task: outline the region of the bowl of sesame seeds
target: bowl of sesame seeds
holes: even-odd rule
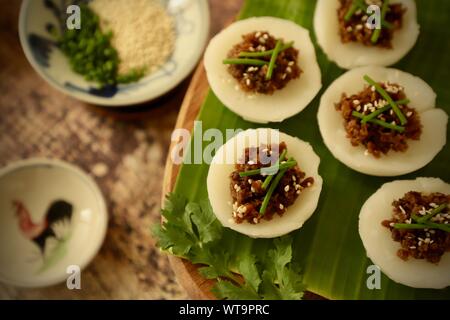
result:
[[[19,22],[19,33],[21,44],[27,58],[37,73],[55,88],[81,101],[106,106],[120,107],[142,103],[160,97],[174,88],[191,72],[200,58],[207,40],[209,29],[209,8],[206,0],[136,0],[131,3],[126,0],[109,1],[105,0],[65,0],[61,1],[49,0],[25,0],[22,4]]]

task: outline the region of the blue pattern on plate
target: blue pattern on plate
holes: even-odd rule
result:
[[[57,28],[61,34],[65,29],[65,24],[67,16],[65,8],[72,4],[78,5],[92,1],[90,0],[59,0],[59,5],[53,0],[42,0],[46,8],[51,11],[57,20],[58,26],[53,25],[51,22],[46,22],[45,26],[50,38],[47,38],[37,34],[31,33],[27,35],[28,42],[32,53],[37,63],[44,68],[50,68],[49,60],[52,50],[60,50],[58,44],[50,34]],[[159,74],[148,79],[133,83],[124,85],[110,85],[100,88],[93,86],[85,88],[75,85],[69,81],[62,84],[69,90],[82,92],[99,97],[107,98],[111,98],[120,92],[125,92],[148,84],[149,83],[165,77],[170,76],[174,73],[178,66],[177,62],[171,56],[158,72]],[[179,11],[172,15],[176,23],[176,37],[194,32],[195,24],[183,15],[183,11]]]

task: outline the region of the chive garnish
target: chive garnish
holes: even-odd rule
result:
[[[224,59],[223,62],[223,64],[238,64],[251,65],[255,65],[260,66],[269,64],[269,62],[267,61],[256,59]]]
[[[244,177],[248,176],[257,175],[261,174],[263,169],[268,171],[271,172],[276,172],[279,170],[283,169],[287,169],[295,166],[298,163],[294,160],[292,161],[288,161],[279,165],[275,165],[270,167],[266,167],[258,169],[251,170],[242,172],[239,173],[240,177]],[[268,177],[272,176],[274,175],[270,175]]]
[[[277,40],[277,42],[271,57],[268,69],[266,76],[266,80],[270,80],[272,76],[275,65],[276,60],[280,51],[282,45],[282,41],[281,40]]]
[[[364,80],[366,80],[370,85],[374,86],[378,93],[391,105],[393,109],[400,121],[401,125],[405,125],[407,122],[407,120],[400,109],[396,103],[382,87],[376,82],[367,75],[364,75]]]
[[[450,232],[450,225],[446,224],[435,223],[427,221],[423,224],[427,226],[427,228],[438,229],[446,232]]]
[[[414,224],[400,223],[396,223],[392,226],[396,229],[423,229],[428,228],[430,227],[424,224]]]
[[[365,123],[372,119],[376,118],[379,115],[392,108],[391,104],[377,110],[373,112],[368,115],[364,116],[364,117],[361,122],[362,123],[364,124]],[[395,102],[398,105],[404,104],[408,104],[410,100],[406,99],[402,99]]]
[[[444,210],[444,209],[448,207],[448,204],[444,203],[445,204],[442,204],[436,208],[435,208],[428,214],[424,216],[420,217],[418,217],[416,221],[420,223],[424,223],[426,222],[436,215]]]
[[[239,53],[239,57],[264,57],[271,56],[273,53],[274,49],[269,50],[260,52],[241,52]],[[280,52],[281,52],[293,46],[294,41],[292,41],[285,44],[281,47]]]
[[[405,128],[401,126],[396,125],[377,119],[371,119],[366,122],[368,122],[373,123],[384,127],[390,129],[395,130],[399,132],[404,132]],[[364,115],[358,112],[354,111],[352,113],[353,116],[358,118],[360,119],[364,119]]]
[[[279,167],[280,163],[285,157],[287,153],[287,149],[284,149],[277,160],[274,166],[276,167],[277,166]],[[262,186],[262,187],[264,190],[268,187],[270,183],[273,178],[273,175],[268,175],[270,176],[267,176]],[[274,169],[277,170],[280,169],[278,168]],[[276,172],[278,171],[274,171]]]
[[[389,4],[389,0],[384,0],[382,5],[381,12],[381,21],[385,21],[385,17],[388,9]],[[377,43],[381,33],[381,28],[377,29],[375,29],[371,37],[371,42],[375,44],[376,43]]]
[[[283,169],[279,171],[274,180],[270,186],[265,196],[261,205],[260,212],[261,215],[264,215],[271,197],[277,186],[284,175],[286,173],[287,169]]]

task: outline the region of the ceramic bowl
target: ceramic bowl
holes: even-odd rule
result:
[[[96,255],[102,244],[106,233],[108,217],[104,199],[94,180],[78,168],[59,160],[41,159],[30,159],[17,162],[0,169],[0,282],[23,287],[43,287],[66,281],[72,275],[86,266]]]
[[[202,53],[208,37],[209,29],[209,9],[207,0],[164,0],[163,2],[174,19],[176,26],[176,39],[174,52],[167,62],[157,71],[134,83],[115,86],[109,86],[99,90],[94,83],[88,82],[71,70],[68,60],[61,51],[48,30],[54,27],[61,29],[68,16],[66,12],[67,7],[76,0],[23,0],[19,21],[19,31],[20,41],[26,56],[33,67],[50,85],[75,98],[90,103],[107,106],[126,106],[145,102],[156,98],[166,93],[178,85],[182,80],[188,76],[197,63]]]

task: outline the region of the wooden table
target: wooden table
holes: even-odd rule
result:
[[[164,165],[176,117],[190,78],[168,95],[157,100],[131,109],[106,109],[82,103],[53,89],[36,74],[26,60],[19,43],[17,27],[20,0],[3,1],[0,16],[0,130],[0,167],[15,160],[33,157],[51,157],[66,160],[80,167],[93,176],[106,196],[110,218],[109,227],[105,242],[100,252],[90,265],[81,273],[82,290],[68,290],[64,284],[41,289],[23,289],[0,284],[0,299],[178,299],[187,298],[186,293],[177,283],[166,257],[158,252],[150,235],[151,225],[159,222],[160,199]],[[239,10],[242,0],[211,0],[211,34],[217,33]]]

